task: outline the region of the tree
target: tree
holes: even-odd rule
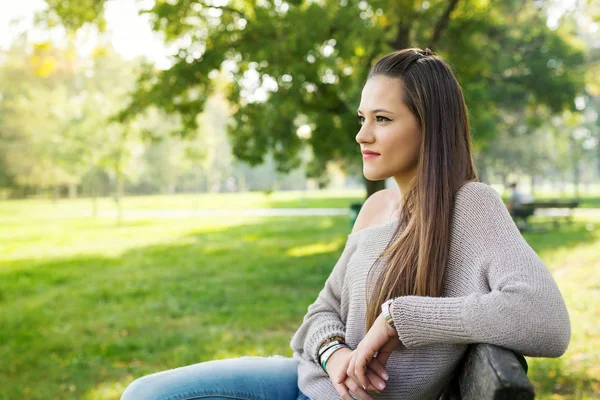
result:
[[[39,43],[32,48],[30,53],[25,50],[26,46],[23,40],[19,40],[5,56],[5,60],[0,69],[0,92],[4,93],[0,109],[2,120],[0,139],[3,145],[0,156],[13,183],[24,187],[53,188],[55,199],[58,188],[63,185],[73,185],[79,182],[78,170],[85,158],[86,136],[82,134],[85,124],[91,122],[82,118],[86,103],[81,98],[74,96],[74,71],[76,63],[71,48],[61,49],[53,48],[50,43]]]
[[[137,168],[126,168],[133,150],[137,147],[144,130],[157,133],[157,127],[171,121],[163,116],[154,119],[161,122],[152,126],[149,119],[150,109],[125,123],[119,123],[109,118],[126,106],[129,94],[134,88],[136,62],[125,62],[111,49],[98,47],[87,59],[77,55],[72,41],[68,41],[66,46],[60,47],[48,42],[28,44],[23,37],[16,41],[0,62],[0,91],[2,98],[0,105],[0,163],[5,167],[3,174],[5,183],[22,188],[40,190],[51,187],[56,200],[60,187],[69,186],[71,195],[76,195],[76,189],[84,177],[92,180],[90,193],[95,197],[98,193],[93,188],[97,184],[98,170],[104,169],[110,173],[116,185],[115,196],[119,209],[124,177],[135,172]]]
[[[351,169],[361,162],[358,147],[354,139],[358,126],[355,115],[364,78],[376,57],[395,49],[429,46],[450,61],[460,79],[470,109],[476,149],[483,149],[489,139],[496,135],[498,123],[504,113],[543,104],[555,111],[571,106],[572,100],[582,87],[581,74],[576,73],[582,62],[582,53],[562,31],[546,27],[546,6],[539,2],[467,0],[390,2],[386,1],[292,2],[237,0],[221,6],[199,1],[159,1],[147,11],[153,22],[153,28],[180,47],[170,69],[161,71],[148,67],[140,77],[131,103],[119,115],[123,121],[153,105],[182,117],[182,135],[195,131],[197,117],[214,87],[213,77],[226,61],[236,62],[230,70],[231,83],[227,87],[227,98],[234,106],[234,123],[228,127],[235,156],[253,165],[263,162],[266,153],[271,151],[280,171],[287,171],[299,165],[302,147],[309,144],[315,157],[314,171],[325,171],[326,162],[337,161]],[[47,0],[50,7],[45,18],[75,29],[88,22],[101,24],[104,0],[90,0],[85,3],[60,0]],[[308,124],[312,131],[307,141],[297,137],[297,127]],[[382,182],[367,182],[367,196],[384,186]]]

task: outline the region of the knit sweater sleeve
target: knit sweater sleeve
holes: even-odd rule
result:
[[[291,348],[301,356],[318,364],[318,350],[323,341],[332,336],[345,336],[346,329],[341,310],[341,295],[347,263],[357,247],[357,235],[349,235],[343,252],[333,268],[322,289],[313,303],[309,306],[301,324],[293,336],[290,343]]]
[[[480,183],[471,183],[460,189],[460,199],[458,194],[454,217],[452,239],[457,241],[458,250],[483,255],[484,265],[473,272],[489,285],[489,293],[476,292],[460,297],[438,297],[404,296],[396,298],[393,304],[392,315],[400,339],[407,348],[411,348],[439,343],[488,343],[504,347],[528,356],[559,357],[565,352],[570,340],[571,330],[568,312],[561,294],[550,272],[540,258],[524,239],[514,223],[498,193],[490,186]]]

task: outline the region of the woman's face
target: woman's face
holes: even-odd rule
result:
[[[383,76],[372,76],[366,83],[362,91],[361,100],[358,111],[358,116],[361,127],[355,139],[360,145],[362,151],[369,150],[380,154],[373,157],[366,157],[363,153],[363,174],[368,180],[376,181],[394,177],[398,180],[405,181],[412,178],[416,173],[421,142],[421,131],[416,118],[402,101],[404,86],[400,79]]]

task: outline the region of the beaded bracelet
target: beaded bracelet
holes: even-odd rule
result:
[[[345,341],[344,337],[338,336],[332,336],[327,339],[322,343],[321,344],[321,348],[327,344],[333,341],[337,341],[336,340],[344,342]]]
[[[335,341],[344,342],[345,342],[345,339],[343,337],[339,336],[333,336],[328,338],[322,342],[319,348],[319,353],[322,353],[323,348],[327,347],[328,344]]]

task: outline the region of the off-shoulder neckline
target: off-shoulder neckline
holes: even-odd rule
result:
[[[383,224],[368,226],[359,230],[359,231],[348,234],[348,238],[352,238],[357,237],[362,233],[366,231],[370,231],[377,230],[394,225],[399,223],[400,219],[395,219]],[[468,181],[460,187],[457,191],[457,195],[459,190],[468,186],[473,186],[470,184],[483,184],[478,181]]]
[[[379,229],[390,226],[391,225],[395,225],[399,223],[400,219],[395,219],[386,223],[377,225],[369,226],[363,228],[356,232],[352,232],[348,234],[348,238],[352,238],[358,236],[362,233],[366,231],[378,230]]]

